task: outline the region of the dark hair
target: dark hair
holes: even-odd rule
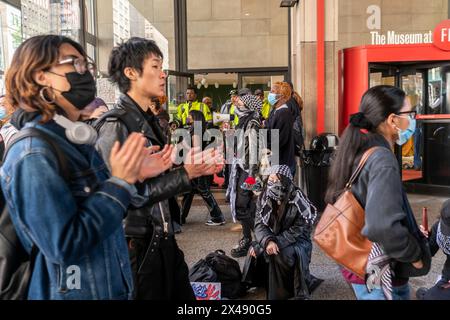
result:
[[[356,159],[362,152],[366,151],[369,147],[380,135],[377,130],[380,125],[393,113],[398,114],[403,106],[406,95],[404,91],[396,87],[383,85],[374,87],[368,90],[363,96],[360,105],[360,112],[352,116],[351,122],[345,130],[342,136],[339,147],[331,167],[327,192],[325,201],[332,204],[342,192],[352,173]]]
[[[27,111],[37,111],[42,114],[42,122],[46,122],[52,118],[55,111],[55,106],[44,101],[40,95],[41,86],[33,79],[34,73],[39,71],[48,70],[58,62],[60,48],[64,43],[73,46],[84,58],[88,58],[85,52],[81,45],[68,37],[57,35],[41,35],[30,38],[24,42],[18,47],[13,56],[10,67],[6,75],[5,83],[6,89],[6,98],[9,106],[13,109],[20,107]]]
[[[190,116],[192,117],[193,121],[197,121],[202,122],[202,126],[206,121],[205,122],[205,118],[202,112],[197,110],[191,110],[189,113]]]
[[[129,91],[131,87],[131,82],[129,78],[125,76],[124,71],[128,67],[137,70],[140,76],[142,74],[144,62],[152,55],[156,56],[162,59],[163,55],[155,41],[137,37],[132,37],[127,41],[113,48],[109,58],[108,71],[111,82],[118,85],[119,89],[123,94]]]
[[[191,90],[197,95],[198,91],[196,90],[198,89],[192,86],[189,86],[186,90],[186,91]]]

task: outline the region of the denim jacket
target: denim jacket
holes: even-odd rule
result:
[[[6,198],[11,217],[19,237],[25,249],[30,252],[34,243],[39,250],[31,278],[28,299],[130,299],[133,288],[132,275],[122,222],[134,188],[122,180],[110,176],[109,172],[101,158],[92,146],[71,144],[65,137],[64,129],[52,121],[42,125],[38,123],[39,117],[25,125],[36,127],[44,131],[52,138],[65,154],[70,177],[69,182],[63,179],[60,171],[57,158],[50,146],[44,140],[34,137],[27,138],[18,142],[12,146],[0,171],[2,188]]]

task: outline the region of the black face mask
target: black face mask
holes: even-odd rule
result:
[[[78,109],[81,110],[94,100],[96,96],[96,84],[95,80],[90,72],[86,72],[82,75],[76,72],[72,72],[65,75],[67,79],[71,86],[70,90],[62,93],[62,96]]]

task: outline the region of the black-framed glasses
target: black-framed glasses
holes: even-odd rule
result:
[[[95,63],[91,61],[89,61],[84,58],[72,58],[72,57],[60,61],[59,60],[58,65],[70,64],[74,67],[75,71],[81,75],[85,74],[87,70],[88,71],[94,76],[96,76],[97,69]]]
[[[398,116],[402,116],[404,115],[410,117],[412,119],[416,119],[417,115],[417,111],[403,111],[405,112],[401,112],[397,113]]]

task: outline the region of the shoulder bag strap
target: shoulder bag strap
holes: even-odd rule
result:
[[[361,172],[370,156],[378,149],[381,147],[373,147],[369,149],[363,154],[363,155],[356,169],[353,173],[349,180],[349,181],[346,186],[346,189],[350,189],[357,178]]]

